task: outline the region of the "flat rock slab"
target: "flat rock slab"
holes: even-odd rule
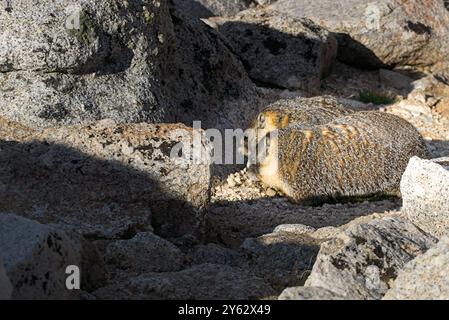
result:
[[[193,130],[182,125],[146,124],[123,125],[107,120],[88,126],[62,127],[35,132],[27,138],[14,141],[0,142],[0,210],[26,216],[44,223],[54,223],[92,238],[115,238],[128,237],[137,231],[154,229],[161,234],[174,237],[197,232],[203,218],[203,210],[209,199],[210,167],[208,151],[200,132],[198,164],[190,160],[193,148]],[[174,149],[176,157],[170,156]]]
[[[410,161],[401,181],[401,191],[403,199],[403,206],[402,210],[412,222],[424,230],[437,237],[449,234],[449,158],[443,158],[431,160],[425,160],[414,157]]]
[[[4,118],[0,117],[0,134],[1,140],[6,141],[20,141],[25,139],[34,133],[35,131],[25,126],[13,121],[8,120]]]
[[[80,266],[81,260],[78,249],[70,240],[64,232],[15,215],[0,213],[0,258],[4,264],[7,275],[13,286],[12,299],[69,299],[75,297],[75,293],[66,288],[66,268],[71,265]]]

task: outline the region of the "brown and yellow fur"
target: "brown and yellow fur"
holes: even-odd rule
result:
[[[290,99],[286,100],[281,100],[269,106],[259,114],[252,124],[252,128],[259,130],[261,135],[264,136],[269,132],[279,129],[283,129],[293,125],[301,125],[310,126],[324,124],[329,122],[339,117],[355,112],[340,103],[334,98],[330,96],[322,96],[324,97]]]

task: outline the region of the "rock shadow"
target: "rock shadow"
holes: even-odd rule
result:
[[[232,248],[238,248],[246,238],[252,238],[273,232],[277,226],[285,224],[301,224],[315,228],[330,227],[338,227],[348,223],[357,218],[387,211],[399,210],[402,204],[401,199],[394,199],[371,202],[336,204],[327,204],[317,207],[311,207],[293,204],[282,198],[265,198],[251,201],[221,201],[211,204],[206,217],[206,237],[208,241],[226,245]]]
[[[193,18],[201,19],[202,18],[207,18],[215,16],[213,12],[202,4],[200,1],[190,0],[170,0],[170,2],[171,6],[175,6],[181,10],[187,15]]]
[[[91,74],[95,74],[99,76],[119,74],[125,72],[130,69],[135,55],[132,49],[128,48],[116,37],[107,33],[101,35],[99,39],[99,45],[100,47],[99,54],[93,56],[83,64],[73,70],[73,74],[81,76]]]
[[[373,51],[360,42],[352,38],[349,34],[343,33],[333,33],[339,44],[337,59],[342,62],[348,65],[353,66],[360,69],[371,70],[382,69],[390,69],[391,67],[382,62],[376,55]]]
[[[163,237],[170,238],[182,237],[187,234],[199,234],[202,211],[170,193],[151,175],[117,161],[97,159],[93,156],[62,145],[34,141],[23,143],[12,141],[0,141],[0,212],[17,214],[46,224],[51,223],[78,233],[91,240],[98,239],[127,239],[133,237],[137,232],[151,230]]]

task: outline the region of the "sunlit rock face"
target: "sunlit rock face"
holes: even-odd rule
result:
[[[306,17],[311,19],[316,23],[335,33],[339,42],[339,59],[349,64],[364,68],[377,68],[386,65],[392,67],[404,67],[408,66],[418,70],[439,69],[448,66],[446,57],[449,52],[449,12],[441,0],[414,0],[410,1],[398,0],[382,0],[378,1],[358,0],[345,0],[336,2],[331,0],[279,0],[269,7],[295,17]]]

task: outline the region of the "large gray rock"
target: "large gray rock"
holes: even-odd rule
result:
[[[322,77],[328,74],[337,54],[337,43],[334,37],[326,30],[321,28],[308,19],[297,19],[281,14],[270,11],[249,9],[232,18],[211,18],[211,22],[217,25],[219,32],[224,35],[234,50],[242,60],[250,76],[256,83],[295,90],[300,89],[310,93],[315,93],[319,91]]]
[[[401,191],[403,199],[403,206],[402,210],[412,222],[424,230],[437,237],[449,234],[449,158],[443,158],[431,160],[425,160],[414,157],[410,161],[401,181]]]
[[[409,222],[401,218],[385,218],[365,223],[355,223],[333,240],[323,243],[312,272],[305,285],[307,287],[316,287],[325,289],[345,298],[356,299],[380,299],[387,292],[398,273],[407,263],[417,256],[424,253],[435,244],[436,239],[422,231]]]
[[[113,242],[107,246],[106,253],[104,258],[107,264],[115,269],[114,271],[120,273],[124,273],[127,277],[139,275],[143,273],[154,272],[162,272],[177,271],[181,269],[184,261],[184,256],[180,249],[171,243],[157,236],[150,232],[142,232],[128,240],[121,240]]]
[[[320,242],[307,235],[290,232],[277,232],[256,238],[249,238],[242,244],[241,249],[248,260],[249,265],[253,273],[265,279],[276,289],[280,291],[286,287],[290,287],[303,285],[309,274],[313,266],[320,247]]]
[[[254,99],[255,91],[242,66],[213,31],[200,21],[193,21],[174,13],[170,14],[166,0],[114,0],[107,2],[100,0],[61,0],[51,5],[38,1],[14,0],[10,11],[0,9],[0,115],[35,128],[72,124],[85,124],[102,119],[109,118],[124,122],[176,122],[181,121],[191,123],[193,119],[213,122],[207,112],[218,113],[227,102]],[[220,116],[226,121],[234,115],[224,113]],[[248,104],[242,103],[241,110]]]
[[[273,296],[273,290],[261,279],[252,275],[245,271],[227,266],[208,264],[204,264],[174,273],[148,274],[137,277],[125,282],[100,289],[93,293],[99,299],[147,299],[202,300],[218,299],[222,300],[237,299],[241,300],[256,299]]]
[[[2,261],[0,260],[0,300],[8,300],[11,298],[12,292],[13,290],[12,285],[8,277]]]
[[[145,0],[120,1],[80,0],[74,1],[62,0],[50,5],[40,1],[15,0],[10,11],[0,10],[0,84],[0,114],[34,127],[46,127],[63,124],[86,123],[97,119],[110,118],[127,122],[148,121],[161,121],[169,115],[169,105],[162,99],[158,84],[161,65],[166,61],[172,29],[165,1]]]
[[[194,137],[192,129],[177,124],[136,124],[122,125],[106,119],[92,125],[55,128],[34,132],[28,136],[7,142],[0,142],[0,210],[29,217],[44,223],[55,223],[66,229],[75,229],[81,234],[89,237],[108,238],[128,237],[136,232],[154,229],[162,235],[173,237],[196,233],[203,220],[203,210],[209,200],[210,166],[209,152],[200,131],[198,147],[201,152],[198,163],[190,161]],[[178,150],[173,159],[170,154],[174,150]],[[178,151],[179,142],[185,147]]]
[[[0,213],[0,258],[4,263],[7,274],[13,286],[12,299],[67,299],[75,297],[75,292],[68,290],[66,286],[66,268],[71,265],[81,267],[81,258],[79,249],[70,240],[65,233],[30,220],[10,214]]]
[[[339,45],[339,58],[347,63],[361,67],[403,66],[410,66],[421,70],[436,67],[442,63],[447,67],[446,57],[449,52],[449,13],[442,0],[413,0],[409,1],[397,0],[382,0],[378,1],[366,0],[343,0],[338,2],[331,0],[278,0],[270,8],[290,15],[295,18],[308,17],[318,24],[337,34]]]
[[[434,300],[438,299],[445,300],[449,300],[449,238],[443,237],[439,243],[424,254],[416,258],[407,264],[400,272],[392,287],[385,296],[384,299],[401,300]]]

